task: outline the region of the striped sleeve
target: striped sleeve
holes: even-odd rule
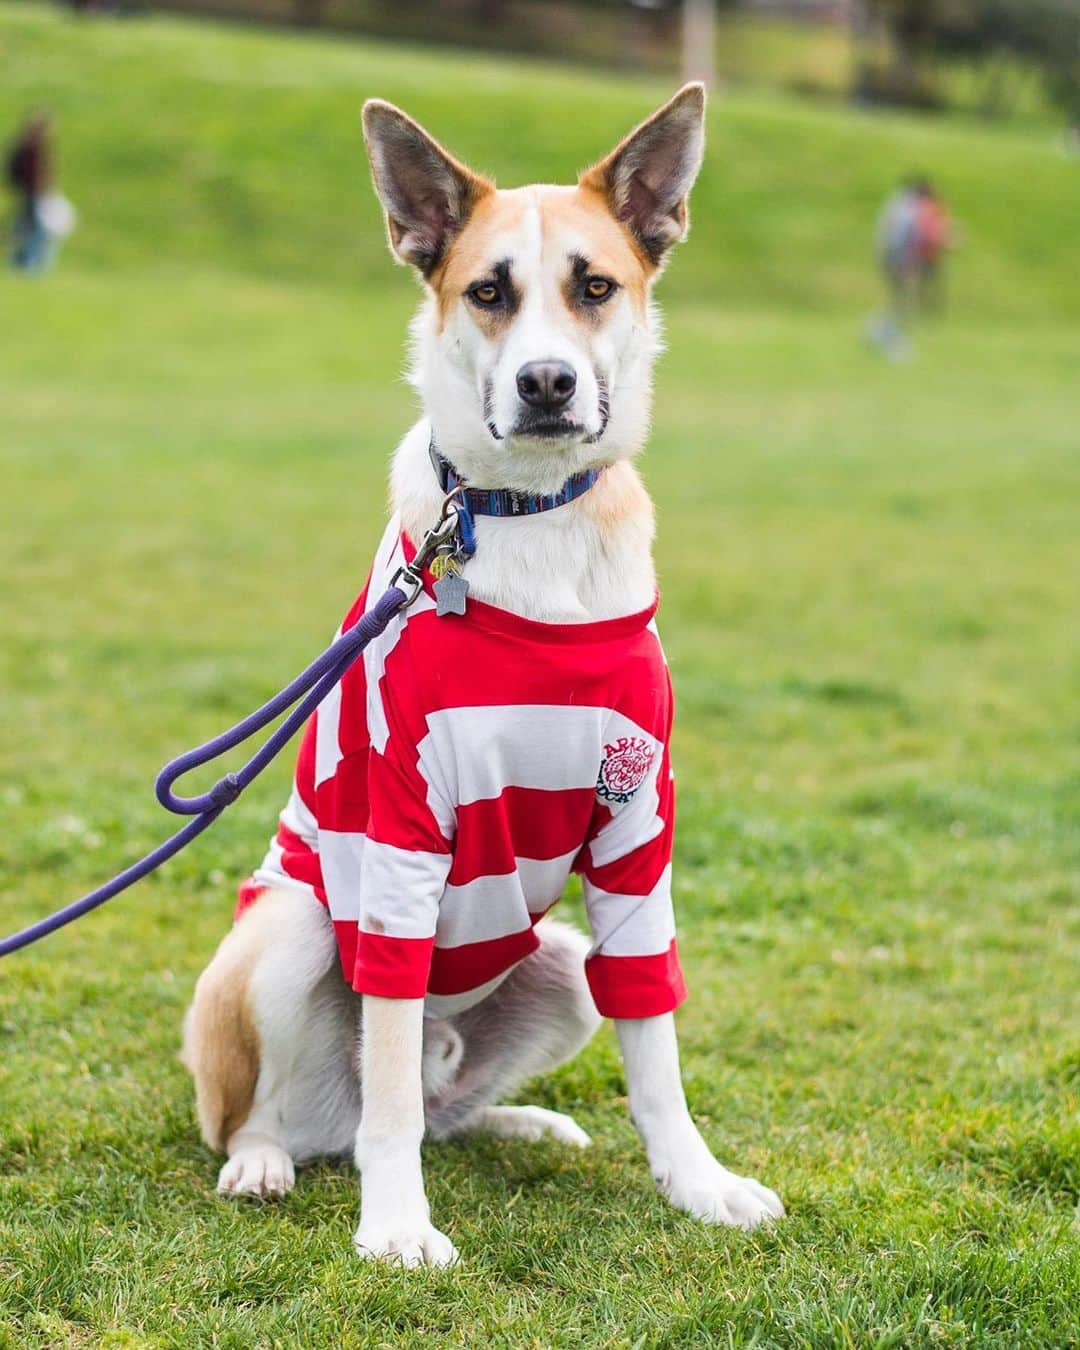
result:
[[[674,821],[674,783],[666,744],[656,753],[652,770],[629,800],[604,813],[607,817],[591,838],[583,871],[584,898],[594,944],[586,962],[586,974],[597,1009],[603,1016],[622,1019],[653,1016],[671,1011],[685,1000],[686,988],[678,959],[671,891],[671,862]]]
[[[433,785],[421,770],[418,746],[427,732],[415,667],[408,651],[399,645],[386,657],[386,677],[371,683],[368,694],[369,715],[374,724],[372,704],[377,699],[380,724],[385,733],[378,748],[373,742],[366,751],[367,801],[367,829],[360,866],[360,890],[356,956],[352,984],[358,992],[394,998],[418,998],[427,992],[440,903],[452,862],[451,845],[453,812],[445,810]]]

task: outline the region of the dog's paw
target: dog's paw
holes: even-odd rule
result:
[[[533,1141],[549,1139],[578,1148],[589,1147],[591,1138],[569,1115],[533,1105],[499,1105],[483,1108],[464,1128],[506,1139],[518,1138]]]
[[[715,1163],[700,1174],[676,1172],[657,1177],[658,1185],[675,1207],[703,1221],[750,1230],[784,1216],[784,1205],[774,1192],[753,1179],[742,1177]]]
[[[591,1144],[591,1138],[569,1115],[537,1106],[523,1106],[517,1109],[519,1113],[515,1119],[513,1133],[522,1138],[535,1141],[547,1138],[575,1147],[584,1148]]]
[[[446,1236],[429,1224],[404,1225],[399,1228],[383,1226],[365,1226],[362,1222],[352,1239],[357,1253],[363,1259],[378,1260],[407,1267],[433,1266],[444,1267],[455,1264],[459,1258],[457,1250]]]
[[[252,1197],[260,1199],[283,1196],[293,1189],[295,1182],[294,1162],[285,1151],[270,1143],[246,1145],[237,1150],[221,1168],[216,1189],[221,1194]]]

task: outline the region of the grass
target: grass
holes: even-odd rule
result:
[[[655,1197],[623,1107],[621,1071],[610,1031],[528,1097],[574,1113],[597,1140],[589,1154],[475,1140],[427,1151],[432,1207],[465,1256],[455,1272],[419,1275],[360,1266],[349,1253],[357,1190],[347,1164],[312,1167],[283,1206],[227,1205],[209,1193],[217,1163],[198,1140],[188,1080],[175,1059],[179,1022],[195,978],[229,919],[234,885],[260,854],[290,769],[282,762],[202,841],[158,877],[0,971],[0,1346],[744,1346],[1077,1345],[1080,1296],[1080,926],[1076,596],[1080,282],[1073,238],[1080,179],[1042,135],[899,117],[865,118],[750,93],[714,102],[693,237],[664,281],[671,349],[660,369],[656,434],[644,468],[659,505],[664,637],[679,691],[677,898],[692,998],[680,1017],[689,1098],[718,1154],[781,1191],[790,1219],[752,1237],[698,1227]],[[511,181],[583,165],[665,90],[550,68],[167,23],[71,24],[54,13],[0,6],[0,125],[39,100],[59,110],[64,183],[84,217],[58,272],[41,284],[0,278],[0,714],[0,914],[5,932],[87,889],[170,829],[148,790],[160,762],[247,712],[322,646],[360,582],[382,519],[385,457],[412,414],[398,371],[413,288],[387,261],[356,134],[356,107],[368,92],[403,101],[471,160]],[[911,365],[887,368],[859,347],[859,323],[877,297],[867,241],[878,198],[913,163],[940,177],[964,229],[947,320],[922,333]]]

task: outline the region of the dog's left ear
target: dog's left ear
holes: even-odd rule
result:
[[[625,223],[651,262],[658,267],[669,247],[685,237],[689,222],[687,198],[701,165],[704,147],[705,86],[700,83],[690,83],[682,87],[671,100],[629,134],[606,158],[586,172],[580,180],[582,186],[603,193],[614,215]]]
[[[460,232],[477,201],[494,190],[492,184],[457,161],[417,123],[392,104],[374,99],[366,101],[362,114],[363,128],[376,192],[384,208],[391,247],[397,258],[416,267],[426,279],[437,266],[454,236]]]

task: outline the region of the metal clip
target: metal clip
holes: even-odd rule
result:
[[[406,610],[415,602],[423,588],[423,571],[430,558],[458,532],[458,510],[455,500],[462,490],[459,485],[445,496],[437,523],[428,530],[410,562],[397,569],[390,582],[391,586],[398,586],[407,590],[407,597],[401,608]]]

